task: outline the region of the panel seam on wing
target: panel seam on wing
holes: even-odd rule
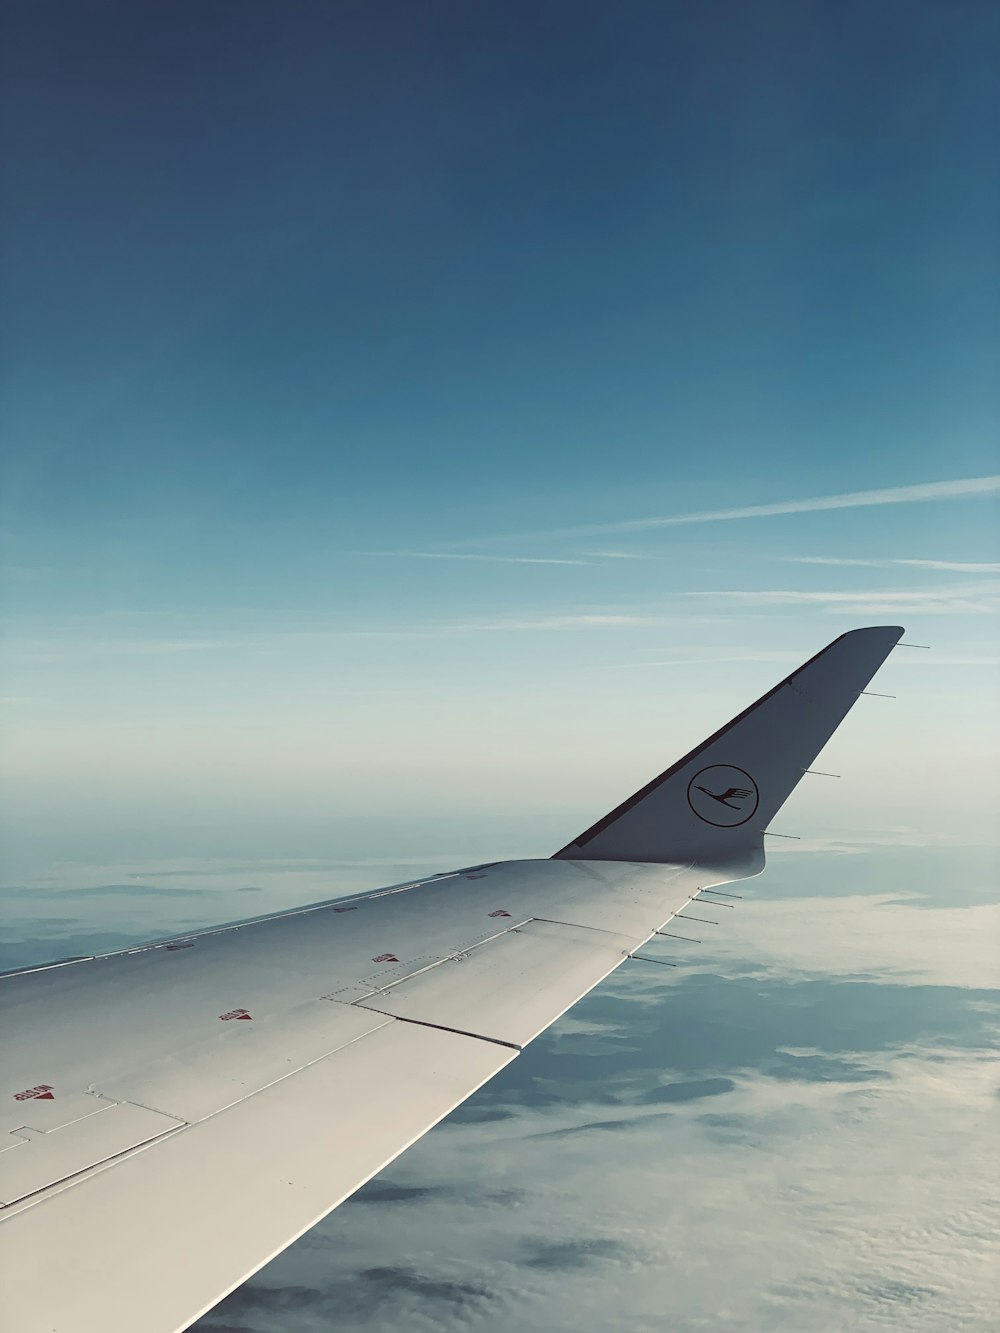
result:
[[[358,1001],[353,1007],[361,1008],[367,1011],[384,1014],[389,1018],[404,1023],[431,1029],[447,1032],[511,1049],[518,1053],[523,1052],[523,1046],[513,1042],[480,1033],[443,1024],[403,1016],[374,1008],[374,1006]]]

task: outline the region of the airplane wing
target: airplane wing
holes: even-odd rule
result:
[[[726,726],[551,858],[486,865],[109,954],[22,971],[0,978],[4,1041],[0,1183],[4,1326],[22,1333],[168,1333],[184,1329],[351,1194],[519,1054],[524,1047],[708,887],[755,874],[763,868],[763,831],[903,632],[880,626],[844,634]]]

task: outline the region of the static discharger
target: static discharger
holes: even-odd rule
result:
[[[840,778],[840,775],[817,770],[803,769],[802,772],[809,775],[824,776],[831,778]]]
[[[734,906],[734,904],[726,902],[714,902],[710,898],[709,901],[714,906],[726,908],[732,910]],[[702,900],[700,894],[695,896],[697,900]]]
[[[787,840],[801,840],[800,835],[786,835],[774,832],[765,829],[762,836],[783,838]]]
[[[682,913],[675,913],[675,919],[691,920],[703,923],[716,925],[721,923],[712,920],[686,915]]]
[[[743,895],[728,894],[711,888],[699,890],[699,893],[709,893],[719,897],[739,900],[743,901]]]
[[[891,699],[895,699],[898,697],[892,694],[869,691],[861,691],[860,694],[870,697],[875,697]]]
[[[630,960],[643,961],[669,967],[675,967],[679,964],[652,958],[644,955],[634,954],[629,954],[628,957]]]
[[[701,940],[668,932],[656,930],[653,934],[664,937],[701,944]]]

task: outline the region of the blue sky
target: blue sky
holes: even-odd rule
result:
[[[8,659],[3,693],[17,776],[8,806],[22,834],[122,838],[125,829],[218,830],[218,856],[267,816],[278,856],[340,811],[356,820],[418,809],[453,842],[455,814],[472,821],[491,851],[544,850],[620,795],[845,627],[889,619],[935,649],[914,674],[914,707],[961,764],[984,767],[982,721],[994,703],[1000,265],[994,5],[882,5],[322,4],[173,5],[157,13],[114,4],[24,6],[15,13],[5,69],[4,572]],[[641,520],[751,509],[751,516],[666,524]]]
[[[603,5],[296,5],[176,5],[139,21],[129,5],[34,5],[15,21],[6,80],[8,155],[7,428],[16,446],[9,477],[31,539],[53,541],[76,561],[82,543],[108,563],[144,534],[130,589],[154,562],[157,592],[196,600],[208,565],[218,596],[246,588],[248,570],[298,563],[388,536],[446,539],[635,515],[637,510],[685,510],[990,472],[997,403],[995,98],[991,94],[995,7],[886,5],[630,5],[622,15]]]

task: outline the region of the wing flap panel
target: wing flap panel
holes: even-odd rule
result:
[[[516,1056],[503,1046],[411,1024],[391,1023],[198,1125],[185,1128],[12,1215],[2,1225],[5,1259],[4,1316],[19,1333],[134,1333],[137,1326],[181,1330],[326,1214]],[[112,1274],[114,1280],[95,1281],[95,1274]],[[16,1159],[26,1148],[3,1155]]]
[[[181,1122],[140,1106],[106,1103],[104,1108],[94,1108],[99,1112],[46,1133],[27,1132],[30,1136],[22,1148],[0,1154],[0,1198],[5,1206],[38,1192],[152,1139],[180,1128]]]
[[[212,1038],[99,1085],[98,1092],[111,1098],[136,1102],[191,1122],[199,1121],[284,1078],[377,1029],[389,1020],[317,999],[269,1018],[227,1024]]]
[[[647,935],[627,935],[558,922],[531,920],[445,963],[391,986],[388,990],[356,1002],[356,1006],[410,1020],[459,1030],[522,1047],[623,961]]]

